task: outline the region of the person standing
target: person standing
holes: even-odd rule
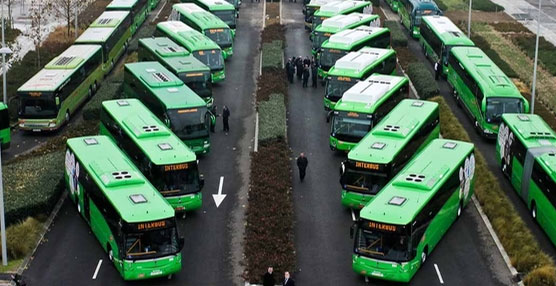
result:
[[[438,80],[440,76],[440,70],[441,72],[440,63],[438,60],[437,63],[436,61],[434,65],[435,75],[435,80]]]
[[[293,64],[291,60],[292,59],[288,59],[288,61],[285,66],[287,78],[290,83],[293,83],[293,74],[291,74],[292,70],[292,66]]]
[[[223,107],[222,117],[223,119],[223,131],[226,132],[226,136],[228,134],[229,130],[229,121],[230,113],[229,109],[225,104]]]
[[[312,86],[313,88],[317,88],[317,79],[318,77],[316,63],[315,65],[314,61],[311,67],[311,72]]]
[[[304,72],[303,60],[301,56],[299,56],[296,60],[297,76],[298,80],[301,80],[302,78],[303,70]]]
[[[293,85],[293,81],[295,73],[295,66],[292,61],[289,67],[288,75],[288,79],[291,85],[292,83]]]
[[[306,65],[305,64],[302,76],[303,80],[303,88],[307,87],[308,85],[309,75],[310,77],[309,67]]]
[[[299,171],[299,176],[302,183],[304,179],[306,174],[306,169],[308,165],[308,160],[305,156],[303,152],[302,152],[298,158],[296,160]]]
[[[281,284],[284,286],[295,286],[295,284],[294,280],[290,277],[290,274],[287,270],[284,274],[284,282]]]
[[[303,61],[303,64],[307,66],[311,66],[311,61],[307,55]]]
[[[263,276],[263,286],[275,286],[276,282],[273,272],[273,267],[268,267],[267,271]]]

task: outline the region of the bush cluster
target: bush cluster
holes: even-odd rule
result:
[[[388,21],[384,21],[384,27],[388,28],[390,30],[391,36],[391,43],[392,47],[406,47],[408,43],[408,39],[405,33],[401,28],[398,22],[397,21],[387,20]]]
[[[109,100],[121,97],[122,88],[122,84],[121,77],[117,76],[113,78],[120,78],[117,80],[104,80],[101,86],[96,93],[83,108],[83,119],[89,121],[96,120],[100,120],[100,114],[101,106],[103,101]]]
[[[543,37],[540,37],[539,40],[538,55],[538,59],[541,64],[554,76],[556,76],[556,59],[555,55],[556,47],[549,42]],[[513,42],[521,48],[526,54],[529,58],[534,59],[535,52],[536,36],[532,34],[526,35],[519,35],[512,38]]]
[[[259,102],[258,106],[259,118],[259,142],[277,138],[285,138],[286,126],[286,108],[283,94],[272,94],[268,100],[266,101]]]
[[[477,47],[479,47],[508,77],[515,78],[519,77],[517,73],[510,67],[510,65],[505,62],[495,50],[491,48],[490,44],[480,35],[476,33],[472,33],[471,39]]]
[[[64,188],[63,179],[64,167],[64,151],[61,150],[34,157],[29,157],[23,160],[18,160],[4,166],[3,179],[5,183],[5,206],[6,224],[8,225],[16,223],[27,218],[27,217],[49,212],[55,204]]]
[[[280,68],[263,68],[262,75],[257,78],[257,89],[256,96],[257,102],[265,101],[269,99],[272,94],[280,94],[287,95],[287,80],[286,75],[284,69]]]
[[[41,222],[36,219],[32,217],[28,217],[28,218],[16,224],[9,226],[6,230],[6,239],[7,253],[10,259],[19,259],[23,258],[32,251],[40,235],[42,226]],[[1,251],[1,244],[0,249]]]
[[[283,46],[283,41],[276,40],[270,43],[263,43],[262,48],[262,68],[282,68]]]
[[[516,21],[514,22],[505,22],[489,23],[494,29],[500,32],[505,33],[522,33],[531,34],[531,33],[525,26],[520,23]]]
[[[500,12],[504,11],[504,7],[501,6],[494,3],[490,0],[473,0],[472,7],[473,10],[488,12]],[[450,10],[454,11],[455,10],[468,10],[468,5],[469,5],[467,1],[449,0],[437,0],[435,1],[440,9],[444,11]]]
[[[413,62],[408,65],[407,73],[421,99],[427,99],[434,96],[439,95],[439,89],[436,81],[434,77],[431,73],[428,68],[424,63],[420,62]]]
[[[476,162],[476,180],[474,186],[475,194],[509,256],[513,265],[518,271],[526,275],[524,281],[526,286],[556,285],[556,269],[550,257],[541,251],[537,242],[502,189],[497,179],[489,169],[483,156],[476,148],[475,152]],[[441,133],[444,138],[470,142],[469,136],[452,112],[442,97],[435,97],[430,100],[440,103],[440,111]]]
[[[472,4],[472,9],[475,10],[483,11],[488,12],[500,12],[504,11],[504,7],[494,3],[492,1],[488,0],[474,0]]]

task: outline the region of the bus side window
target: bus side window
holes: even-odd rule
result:
[[[551,179],[540,165],[535,161],[532,172],[531,179],[539,188],[547,198],[553,206],[556,206],[556,183]]]

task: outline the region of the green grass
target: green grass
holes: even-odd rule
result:
[[[262,68],[281,68],[282,66],[283,45],[283,41],[276,40],[271,43],[263,43],[262,50]]]
[[[476,162],[476,170],[475,195],[497,234],[513,265],[517,270],[525,275],[525,285],[530,286],[556,285],[556,268],[551,258],[539,248],[538,243],[516,211],[506,194],[502,189],[497,179],[489,169],[483,156],[476,148],[475,152]],[[469,136],[452,112],[442,97],[435,97],[430,100],[439,103],[440,111],[441,133],[444,138],[470,142]]]
[[[259,121],[259,141],[263,141],[271,139],[281,138],[285,138],[286,122],[286,107],[283,94],[271,94],[268,101],[262,101],[258,103]]]
[[[469,5],[469,1],[455,0],[437,0],[435,1],[441,10],[445,11],[449,10],[453,11],[458,10],[468,10]],[[474,10],[489,12],[500,12],[505,10],[502,6],[496,4],[489,0],[473,0],[472,7],[473,11]]]
[[[25,259],[21,258],[19,259],[8,259],[8,265],[6,266],[0,264],[0,273],[5,273],[16,272],[19,267],[23,261]]]
[[[538,55],[538,59],[541,65],[554,76],[556,76],[556,57],[555,55],[556,47],[549,42],[543,37],[540,37],[539,40]],[[512,41],[521,48],[530,59],[534,59],[535,51],[536,36],[531,34],[527,35],[519,35],[512,37]]]

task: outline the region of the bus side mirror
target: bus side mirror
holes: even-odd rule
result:
[[[332,113],[334,111],[330,111],[327,113],[326,120],[327,123],[330,122],[330,117],[331,119]]]
[[[201,174],[199,176],[199,186],[201,190],[204,186],[205,180],[204,181],[204,176],[205,175]]]
[[[183,248],[185,240],[184,241],[184,237],[179,237],[178,241],[179,245],[179,246],[180,252],[182,248]]]
[[[353,223],[351,227],[350,228],[350,238],[353,239],[354,237],[356,227],[356,223]]]
[[[55,98],[55,101],[57,106],[60,105],[60,99],[57,95]]]
[[[340,169],[340,176],[343,176],[345,172],[345,161],[344,161],[342,162],[341,163],[339,171]]]

